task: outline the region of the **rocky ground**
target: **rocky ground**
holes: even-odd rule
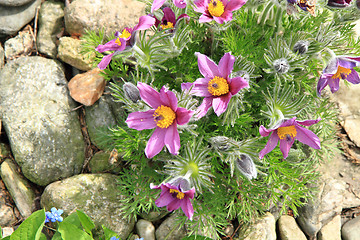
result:
[[[105,27],[105,32],[110,33],[128,26],[134,26],[144,12],[145,4],[132,0],[84,0],[66,1],[16,0],[1,0],[0,8],[0,85],[0,225],[3,229],[3,236],[9,235],[17,225],[35,210],[44,207],[49,210],[52,206],[60,206],[68,214],[76,208],[83,210],[95,221],[98,227],[103,224],[118,232],[123,240],[131,233],[135,233],[146,240],[165,239],[174,225],[176,215],[170,215],[166,212],[145,214],[136,222],[129,222],[121,218],[119,199],[123,197],[116,194],[116,174],[122,167],[108,161],[113,156],[110,149],[103,149],[101,144],[95,138],[97,129],[115,125],[123,114],[110,95],[105,81],[86,56],[81,53],[79,36],[84,33],[84,29],[97,29]],[[229,239],[236,239],[240,232],[244,234],[246,239],[291,239],[355,240],[360,238],[360,195],[360,106],[359,85],[348,87],[343,85],[333,98],[340,111],[340,121],[338,133],[344,152],[331,159],[325,159],[319,170],[323,174],[318,186],[319,191],[312,202],[299,209],[299,216],[295,219],[291,214],[279,216],[276,211],[269,212],[250,227],[240,228],[230,224],[225,231]],[[182,239],[188,229],[183,227],[171,233],[169,239]]]

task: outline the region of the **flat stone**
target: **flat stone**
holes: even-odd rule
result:
[[[129,222],[124,217],[121,211],[122,204],[119,201],[125,197],[118,194],[117,176],[110,174],[81,174],[63,180],[52,183],[46,187],[42,196],[41,197],[41,205],[47,209],[54,207],[63,209],[65,217],[77,209],[81,209],[85,213],[93,220],[96,226],[95,232],[102,232],[101,227],[102,224],[114,231],[119,235],[121,239],[127,239],[128,235],[132,232],[135,224],[133,220]]]
[[[71,34],[84,34],[86,30],[93,30],[97,31],[104,29],[106,34],[110,36],[114,35],[115,31],[120,31],[126,27],[132,28],[138,23],[138,19],[145,14],[145,4],[141,2],[133,0],[76,0],[71,2],[71,4],[65,8],[65,23],[66,31]]]
[[[276,240],[276,224],[274,216],[270,213],[268,211],[265,215],[257,219],[254,224],[250,225],[250,227],[241,230],[241,231],[243,235],[243,240]]]
[[[343,240],[358,240],[360,235],[360,216],[357,216],[357,217],[349,221],[344,224],[341,231],[341,235]]]
[[[16,37],[8,39],[5,43],[4,45],[5,49],[5,56],[7,60],[7,61],[12,60],[18,57],[28,55],[32,50],[34,46],[34,41],[33,37],[29,31],[21,31]]]
[[[14,214],[12,207],[0,203],[0,226],[9,226],[15,223],[17,220]]]
[[[0,175],[12,197],[19,211],[24,218],[26,218],[30,216],[33,210],[35,210],[35,194],[27,180],[21,176],[17,170],[16,165],[9,160],[7,160],[1,164]]]
[[[37,45],[38,51],[52,58],[56,58],[57,54],[57,39],[58,41],[57,35],[63,30],[64,26],[64,3],[57,1],[45,1],[41,6],[39,13],[39,27],[37,37]]]
[[[140,237],[149,240],[155,240],[155,229],[154,225],[150,222],[146,220],[142,219],[140,219],[136,224],[136,230]]]
[[[0,116],[9,139],[12,152],[16,161],[20,167],[24,176],[31,181],[39,185],[44,186],[54,181],[77,174],[81,171],[84,160],[84,143],[77,112],[71,110],[77,106],[70,97],[66,86],[67,82],[61,65],[56,61],[40,57],[21,57],[7,63],[0,72]]]
[[[58,58],[62,60],[64,62],[74,67],[83,71],[87,71],[92,69],[94,64],[91,57],[87,56],[82,53],[81,40],[69,37],[63,37],[59,39],[58,54]],[[93,53],[93,57],[94,55],[96,53]]]
[[[295,240],[293,239],[300,240],[307,240],[306,236],[305,235],[301,230],[293,217],[286,215],[281,215],[278,221],[278,226],[281,240]]]
[[[177,218],[176,220],[177,214],[173,214],[168,217],[168,218],[164,220],[156,230],[155,234],[156,236],[156,240],[180,240],[186,236],[186,231],[185,226],[179,226],[176,224]]]
[[[40,6],[41,0],[36,0],[28,3],[28,4],[17,7],[1,6],[0,7],[0,37],[3,36],[12,35],[16,33],[34,18],[37,7]]]
[[[21,6],[29,3],[35,0],[1,0],[0,5],[12,7]]]
[[[341,217],[340,215],[336,215],[331,221],[322,227],[318,234],[318,240],[341,240]]]
[[[100,74],[101,70],[95,67],[94,69],[82,74],[78,74],[72,78],[68,84],[68,87],[70,92],[70,96],[76,101],[86,106],[91,106],[100,98],[104,91],[106,83],[106,80]]]
[[[349,137],[357,146],[358,147],[360,147],[360,118],[353,119],[349,118],[346,118],[343,123],[342,125],[344,128]]]

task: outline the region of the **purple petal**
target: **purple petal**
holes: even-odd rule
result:
[[[157,10],[164,4],[166,0],[154,0],[152,5],[151,8],[151,13]]]
[[[178,209],[181,205],[181,201],[182,201],[184,200],[180,200],[176,198],[174,198],[174,200],[167,205],[167,210],[169,211],[173,211]]]
[[[225,53],[223,57],[220,59],[218,69],[219,67],[220,75],[221,73],[220,77],[227,79],[233,69],[233,66],[235,61],[235,57],[229,53]]]
[[[288,142],[286,138],[284,139],[280,139],[280,146],[279,146],[285,160],[287,158],[289,151],[294,142],[295,139],[293,138],[291,138],[290,142],[289,140]]]
[[[351,73],[347,76],[346,80],[351,83],[355,84],[359,84],[360,83],[360,79],[358,73],[353,69],[351,69]]]
[[[179,153],[180,145],[180,139],[176,124],[171,124],[166,130],[164,141],[165,144],[167,148],[171,154],[176,155]]]
[[[319,149],[321,148],[320,141],[317,135],[315,134],[311,131],[300,126],[296,126],[297,133],[295,137],[295,138],[304,144],[305,144],[315,149]]]
[[[354,61],[358,63],[360,63],[360,57],[356,57],[342,56],[343,57],[349,60]]]
[[[224,10],[227,11],[234,11],[240,9],[246,2],[246,0],[230,0],[226,5]]]
[[[279,127],[285,127],[295,125],[296,116],[295,118],[294,116],[293,118],[287,120],[282,123]]]
[[[145,153],[148,159],[152,158],[160,152],[164,146],[165,145],[164,140],[167,128],[163,128],[165,129],[157,127],[150,138],[145,149]]]
[[[266,129],[262,124],[259,129],[260,134],[262,137],[266,137],[272,132],[276,130],[274,129]]]
[[[270,152],[276,147],[279,140],[279,138],[276,131],[274,131],[271,135],[267,143],[264,148],[264,149],[261,150],[259,154],[259,158],[262,159],[266,154]]]
[[[337,58],[338,60],[338,65],[339,65],[345,68],[351,69],[355,67],[356,67],[356,62],[352,61],[351,60],[346,58],[347,57],[339,57]]]
[[[213,20],[214,20],[214,18],[210,16],[208,16],[204,14],[202,14],[199,19],[199,23],[203,23],[210,22]]]
[[[161,192],[165,194],[163,194],[156,200],[155,201],[156,206],[158,207],[162,207],[166,206],[172,202],[173,200],[174,202],[174,197],[172,195],[169,191],[168,189],[167,191]]]
[[[232,17],[232,13],[230,12],[225,12],[219,17],[213,16],[213,18],[217,23],[222,24],[225,22],[226,22],[226,20],[223,16],[226,14],[227,14],[226,16],[228,17],[230,13],[231,17],[230,20]]]
[[[231,94],[227,93],[229,94],[227,94],[223,96],[213,98],[213,108],[216,115],[219,116],[224,112],[226,111],[228,105],[231,98]]]
[[[163,9],[164,15],[162,19],[162,21],[167,20],[165,21],[173,23],[174,26],[176,22],[176,18],[175,14],[171,8],[167,7]]]
[[[198,58],[198,64],[199,70],[204,77],[207,77],[211,79],[215,77],[216,76],[220,76],[219,70],[217,65],[214,62],[214,61],[209,58],[205,55],[198,52],[195,53],[195,54]]]
[[[188,218],[189,220],[193,220],[192,219],[194,213],[194,210],[190,200],[189,198],[186,198],[181,201],[181,208],[184,213]]]
[[[142,16],[139,18],[139,22],[133,29],[133,31],[140,30],[145,30],[149,28],[155,24],[155,18],[148,15],[144,16]],[[156,0],[154,0],[155,3]]]
[[[186,6],[187,5],[185,0],[173,0],[174,5],[179,8],[185,8]]]
[[[212,106],[213,98],[211,97],[205,97],[203,100],[202,104],[200,105],[196,111],[196,119],[199,119],[206,115],[206,114],[211,106]]]
[[[157,126],[155,120],[154,122],[154,117],[153,115],[155,111],[156,110],[152,109],[145,112],[136,112],[130,113],[126,121],[125,121],[127,124],[129,128],[135,129],[140,131],[146,129],[151,129],[156,127]]]
[[[207,9],[207,4],[206,6],[205,0],[198,0],[194,1],[195,6],[194,11],[201,13],[205,13]]]
[[[100,70],[104,70],[109,64],[111,60],[113,55],[115,54],[113,53],[108,55],[107,55],[103,57],[99,64],[97,66]]]
[[[187,83],[181,83],[181,89],[182,91],[189,90],[190,90],[191,86],[192,88],[193,83],[189,82],[185,82]]]
[[[332,79],[328,80],[328,84],[332,93],[337,92],[339,89],[339,83],[340,79],[336,78],[337,79]]]
[[[163,86],[160,91],[160,99],[162,103],[162,105],[169,106],[175,113],[177,109],[177,107],[178,101],[175,94],[171,91],[170,91],[165,87]]]
[[[330,77],[331,79],[331,75],[327,74],[323,74],[320,78],[317,85],[317,96],[320,97],[321,95],[321,91],[328,85],[328,81]]]
[[[321,122],[321,118],[319,118],[315,120],[307,120],[301,121],[297,121],[295,122],[304,126],[310,126],[319,122],[320,120]]]
[[[212,97],[213,95],[209,92],[208,88],[208,84],[210,80],[209,78],[200,78],[196,80],[192,85],[193,86],[191,90],[190,94],[201,97]]]
[[[181,14],[177,19],[176,21],[181,20],[179,19],[185,18],[190,19],[190,17],[186,14]]]
[[[195,188],[193,186],[193,188],[189,190],[184,192],[185,196],[188,198],[193,199],[194,197],[195,192]]]
[[[235,95],[239,90],[244,88],[249,87],[249,83],[244,79],[241,77],[236,77],[231,79],[230,80],[230,91],[232,95]]]
[[[112,39],[112,40],[108,42],[103,45],[98,45],[96,49],[95,50],[101,53],[107,51],[114,51],[120,48],[122,46],[119,46],[116,42],[115,44],[116,39]],[[120,38],[121,45],[123,45],[123,43]]]
[[[189,122],[190,119],[194,113],[193,111],[185,109],[186,108],[181,108],[179,107],[176,112],[176,118],[177,124],[182,125],[183,125]]]
[[[160,93],[158,92],[148,85],[144,83],[138,82],[137,86],[139,90],[142,100],[144,101],[150,106],[155,109],[161,105],[162,103],[161,99],[160,98]]]

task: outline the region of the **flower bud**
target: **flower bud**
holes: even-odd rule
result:
[[[140,96],[139,89],[133,84],[129,82],[126,82],[123,86],[123,90],[125,94],[125,96],[133,102],[135,103],[139,100],[141,99]]]
[[[327,6],[328,5],[329,7],[340,8],[344,8],[350,5],[350,4],[352,0],[328,0]]]
[[[225,151],[229,149],[230,145],[230,138],[223,136],[217,136],[209,139],[210,142],[214,148],[220,151]]]
[[[285,58],[280,58],[282,59],[278,59],[273,62],[273,66],[275,70],[276,71],[281,74],[287,73],[290,68],[290,66],[288,62]]]
[[[252,159],[249,155],[243,153],[242,152],[236,160],[235,164],[237,168],[244,176],[250,180],[257,177],[257,171],[254,163]]]
[[[303,54],[307,52],[308,50],[309,42],[305,40],[301,40],[297,42],[296,42],[293,48],[293,51],[296,53]]]

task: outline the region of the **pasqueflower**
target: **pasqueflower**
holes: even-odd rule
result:
[[[267,129],[263,126],[260,126],[259,133],[260,131],[261,136],[265,137],[272,133],[264,149],[259,152],[259,158],[261,159],[268,153],[274,149],[280,140],[280,149],[282,153],[284,158],[287,158],[290,149],[296,139],[305,144],[315,149],[320,149],[320,141],[318,137],[311,131],[299,125],[310,126],[322,120],[319,118],[315,120],[296,121],[296,117],[290,119],[286,120],[277,127],[273,129]]]
[[[180,207],[187,217],[191,220],[194,213],[193,207],[190,200],[194,198],[195,191],[194,187],[190,189],[190,184],[187,178],[179,177],[173,180],[173,181],[156,186],[151,183],[149,188],[156,189],[161,189],[161,193],[159,198],[155,201],[156,207],[162,207],[167,206],[167,210],[170,211],[176,210]]]
[[[166,0],[154,0],[152,5],[151,8],[151,13],[159,9],[161,8],[159,7],[162,7]],[[186,1],[187,0],[173,0],[174,5],[179,8],[185,8],[187,4]]]
[[[144,30],[149,28],[153,25],[155,24],[155,19],[153,17],[149,16],[141,16],[139,19],[139,23],[133,28],[125,28],[121,33],[117,31],[114,35],[115,35],[115,39],[113,39],[103,45],[99,45],[95,50],[101,53],[105,52],[106,51],[114,51],[114,52],[110,54],[103,57],[101,61],[98,65],[98,68],[102,70],[106,68],[110,62],[112,57],[118,53],[122,51],[127,47],[131,47],[133,43],[132,44],[131,38],[135,31]]]
[[[352,0],[328,0],[328,1],[327,5],[331,7],[342,8],[349,6]]]
[[[155,18],[155,26],[158,27],[159,25],[162,30],[167,29],[171,31],[171,32],[173,31],[175,27],[177,22],[182,18],[187,17],[185,18],[189,18],[190,17],[186,14],[181,14],[176,20],[176,18],[175,14],[171,8],[167,7],[163,9],[163,13],[164,13],[163,17],[161,21]]]
[[[210,22],[213,20],[221,24],[228,21],[232,20],[232,11],[238,10],[240,8],[245,4],[247,0],[229,0],[231,1],[225,0],[197,0],[193,3],[197,6],[193,9],[197,12],[202,13],[202,14],[199,19],[200,24],[201,23],[206,22]]]
[[[180,146],[180,137],[177,128],[177,124],[182,125],[188,122],[193,114],[193,111],[182,108],[177,106],[178,101],[174,93],[168,90],[164,87],[158,92],[148,85],[140,82],[137,85],[141,97],[152,109],[145,112],[138,112],[130,113],[126,121],[128,127],[138,130],[150,129],[155,128],[155,130],[149,140],[145,149],[145,153],[148,158],[152,158],[160,152],[165,145],[171,154],[178,154]]]
[[[332,59],[323,71],[323,73],[320,78],[317,85],[317,92],[318,96],[321,96],[321,92],[328,84],[332,93],[338,91],[340,79],[346,80],[352,84],[356,84],[360,83],[360,79],[358,74],[353,68],[359,65],[360,61],[360,57],[339,56]]]
[[[51,221],[52,222],[57,222],[55,221],[61,222],[63,221],[63,217],[62,219],[61,215],[63,212],[64,211],[60,209],[58,210],[54,207],[52,207],[51,210],[51,212],[45,212],[46,217],[45,222],[46,223]]]
[[[196,53],[198,60],[198,65],[200,73],[205,77],[203,78],[199,78],[192,84],[186,83],[182,84],[182,89],[187,89],[191,88],[190,93],[196,96],[205,97],[202,103],[197,110],[197,118],[201,118],[207,113],[208,109],[212,106],[217,116],[221,115],[226,110],[231,97],[237,93],[241,89],[249,86],[248,82],[241,77],[229,78],[236,58],[229,53],[226,53],[220,60],[218,66],[204,54]]]

